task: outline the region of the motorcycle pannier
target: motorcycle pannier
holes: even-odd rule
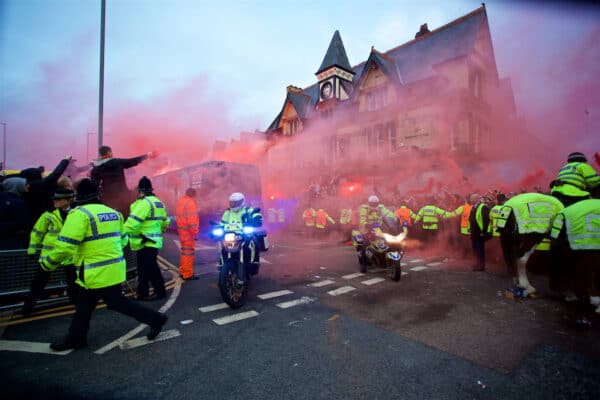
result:
[[[261,231],[255,233],[257,244],[258,249],[263,252],[268,251],[269,246],[267,238],[267,234],[266,231],[261,230]]]

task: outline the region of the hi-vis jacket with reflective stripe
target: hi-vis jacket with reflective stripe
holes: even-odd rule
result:
[[[178,231],[180,235],[188,235],[191,237],[195,237],[198,233],[199,220],[198,211],[195,200],[189,196],[185,195],[180,198],[176,205],[175,216]]]
[[[448,213],[444,210],[434,205],[426,205],[419,210],[415,219],[414,222],[417,223],[422,220],[422,228],[426,230],[438,230],[438,223],[440,218],[448,218]]]
[[[572,162],[568,163],[560,169],[557,179],[563,182],[574,186],[581,190],[589,192],[591,190],[600,185],[600,177],[590,165],[584,162]]]
[[[127,237],[124,231],[123,216],[118,212],[102,204],[87,204],[71,210],[55,242],[55,247],[42,262],[48,270],[53,270],[69,257],[73,257],[74,265],[78,268],[77,283],[84,288],[94,289],[112,286],[123,282],[126,277],[126,265],[122,249],[127,243]]]
[[[311,227],[315,226],[316,212],[317,211],[313,208],[311,207],[304,210],[302,218],[306,226]]]
[[[395,218],[396,216],[394,212],[386,208],[384,205],[380,204],[375,208],[371,208],[368,204],[362,204],[359,209],[359,230],[363,233],[365,229],[365,225],[379,223],[377,224],[382,225],[383,221],[383,217],[390,217]]]
[[[145,247],[153,247],[161,250],[163,243],[163,233],[169,225],[170,219],[167,215],[164,204],[154,195],[150,195],[138,199],[130,206],[130,214],[125,224],[125,231],[129,236],[130,246],[133,251],[137,251]]]
[[[246,225],[258,227],[262,226],[263,218],[260,212],[256,212],[252,207],[241,207],[238,211],[228,209],[222,214],[221,223],[226,231],[230,231],[239,233],[242,232],[243,226]]]
[[[501,229],[505,227],[510,214],[513,213],[520,234],[533,233],[537,233],[544,234],[549,232],[552,221],[556,214],[564,208],[563,204],[559,200],[552,196],[538,193],[526,193],[515,196],[507,201],[501,209],[497,222],[497,227]]]
[[[400,220],[401,224],[405,222],[410,226],[412,225],[412,221],[415,217],[416,219],[416,214],[406,206],[402,205],[397,209],[395,213],[396,215]]]
[[[37,252],[41,250],[40,255],[38,260],[44,270],[47,270],[42,261],[47,257],[50,251],[54,249],[55,243],[59,233],[63,226],[63,219],[60,212],[60,209],[56,209],[51,212],[49,211],[44,212],[39,218],[33,228],[30,235],[30,243],[27,252],[29,255],[33,255]],[[72,264],[73,260],[70,256],[61,263],[64,265]]]
[[[500,234],[497,229],[497,223],[500,213],[500,211],[503,206],[504,205],[496,205],[491,208],[489,217],[490,217],[489,231],[491,232],[494,237],[498,237],[501,235]]]
[[[559,236],[561,231],[566,228],[566,234],[571,250],[600,250],[600,199],[586,199],[578,202],[560,211],[554,220],[551,233],[551,237],[556,240]]]

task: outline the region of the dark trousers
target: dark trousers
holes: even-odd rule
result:
[[[30,286],[30,290],[25,302],[26,306],[32,307],[36,304],[37,299],[41,297],[50,277],[51,272],[45,270],[39,265],[35,272],[35,274]],[[75,283],[76,277],[76,268],[72,265],[64,265],[65,270],[67,289],[67,294],[71,302],[75,302],[75,296],[79,286]]]
[[[154,293],[159,297],[164,297],[166,294],[164,280],[157,262],[158,249],[151,247],[145,247],[137,251],[137,264],[138,282],[137,293],[138,297],[147,297],[149,293],[149,284],[151,284],[154,290]]]
[[[472,248],[476,258],[477,263],[476,267],[480,269],[485,269],[485,239],[478,235],[472,235],[471,240]]]
[[[134,301],[123,296],[120,283],[112,286],[96,289],[88,289],[80,288],[76,302],[75,313],[71,323],[66,341],[69,343],[81,343],[86,341],[90,321],[92,313],[96,307],[99,299],[103,299],[108,308],[134,318],[138,321],[153,326],[157,326],[161,324],[162,320],[160,313],[152,309],[144,307]]]

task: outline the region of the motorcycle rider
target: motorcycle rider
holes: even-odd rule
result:
[[[230,195],[229,200],[229,208],[225,210],[221,218],[221,224],[225,231],[242,232],[244,225],[249,225],[255,227],[262,227],[263,217],[259,209],[245,206],[245,197],[243,193],[235,192]],[[244,259],[248,259],[254,253],[252,263],[256,265],[260,261],[259,252],[259,247],[254,241],[250,241],[244,245]],[[222,252],[220,258],[220,266],[224,263]]]
[[[382,225],[384,217],[396,218],[395,213],[387,208],[382,203],[381,205],[379,199],[375,194],[368,197],[368,203],[360,206],[359,211],[359,231],[364,234],[368,226],[372,226],[375,224]]]

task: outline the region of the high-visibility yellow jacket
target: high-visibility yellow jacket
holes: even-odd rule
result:
[[[588,164],[584,162],[572,162],[568,163],[560,169],[557,179],[564,183],[574,186],[580,190],[588,192],[600,185],[600,177],[594,169]]]
[[[44,266],[43,261],[48,255],[50,251],[54,249],[55,243],[59,233],[63,226],[64,222],[59,208],[52,211],[46,211],[39,217],[32,230],[30,236],[30,243],[27,252],[29,255],[33,255],[40,251],[39,261],[43,270],[49,270]],[[63,265],[70,265],[73,261],[71,257],[69,257],[62,262]]]
[[[384,205],[380,204],[376,207],[372,208],[367,204],[362,204],[359,209],[359,230],[363,233],[365,229],[365,225],[369,224],[371,225],[376,223],[382,226],[383,222],[383,217],[396,217],[394,212],[386,208]]]
[[[556,240],[564,229],[571,250],[600,250],[600,199],[588,199],[576,203],[560,211],[556,216],[553,222],[550,236]]]
[[[87,204],[71,210],[55,242],[55,247],[42,261],[47,270],[53,270],[71,256],[78,270],[77,277],[77,283],[84,288],[94,289],[112,286],[123,282],[126,278],[126,264],[122,249],[127,243],[127,236],[124,230],[123,216],[115,210],[102,204]]]
[[[343,225],[350,224],[352,219],[352,209],[350,208],[342,208],[340,211],[339,223]]]
[[[155,195],[150,195],[138,199],[130,206],[130,214],[125,224],[125,231],[129,236],[130,246],[133,251],[137,251],[145,247],[153,247],[161,250],[163,243],[163,233],[169,225],[170,219],[167,214],[164,204]]]
[[[440,218],[443,218],[447,216],[447,212],[439,207],[432,205],[426,205],[419,210],[415,219],[414,222],[417,223],[422,220],[422,228],[425,230],[437,230]]]
[[[226,231],[241,232],[245,224],[252,226],[258,227],[262,226],[263,218],[260,212],[256,212],[254,208],[250,207],[243,207],[238,210],[226,209],[221,218],[221,223]]]
[[[503,205],[496,205],[490,209],[490,225],[489,223],[490,230],[490,234],[491,232],[494,237],[498,237],[501,235],[500,234],[497,229],[497,223],[500,212],[501,209]]]
[[[195,200],[191,196],[184,195],[177,201],[175,212],[175,217],[179,235],[184,236],[195,237],[198,233],[199,220],[198,211]]]

